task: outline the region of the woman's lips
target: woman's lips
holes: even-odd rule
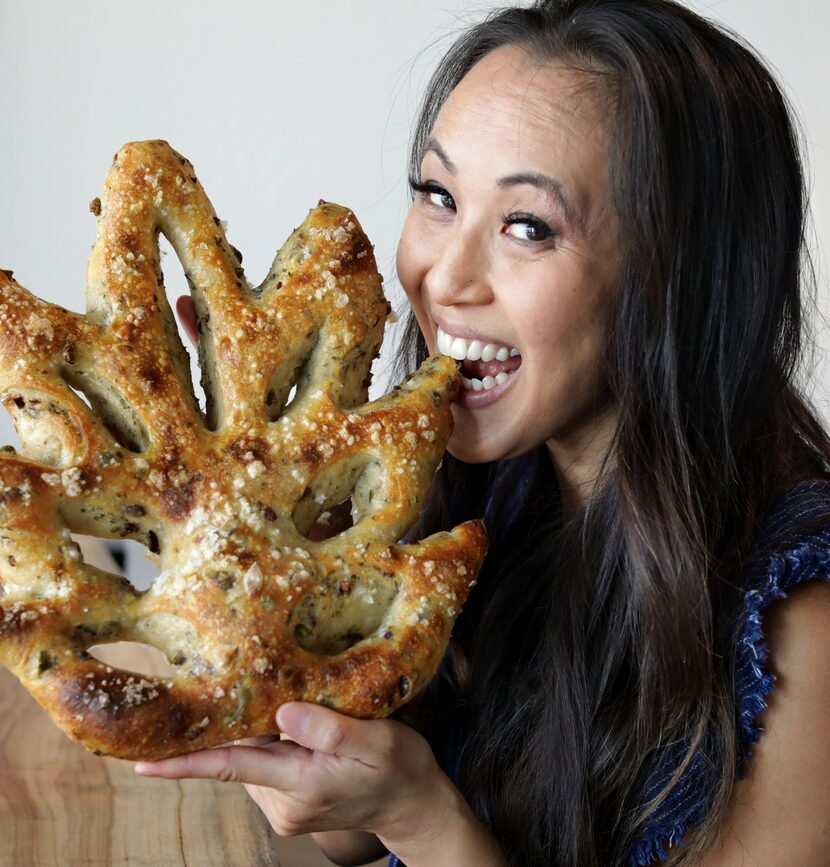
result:
[[[503,377],[501,383],[488,376],[488,388],[477,378],[467,380],[462,371],[463,383],[456,400],[456,404],[465,408],[478,409],[488,406],[498,400],[509,390],[520,375],[520,371],[517,366],[511,373],[503,372],[499,375]],[[478,384],[475,388],[473,384]]]
[[[444,331],[439,322],[435,348],[437,352],[461,362],[462,386],[459,403],[472,407],[485,406],[497,399],[506,390],[522,363],[522,358],[518,350],[505,344],[481,344],[478,339],[470,341],[465,338],[455,337]],[[470,399],[462,399],[466,394]],[[475,399],[470,396],[478,395]],[[485,399],[485,394],[490,396]]]

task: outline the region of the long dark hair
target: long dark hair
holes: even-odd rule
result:
[[[585,72],[608,98],[611,118],[610,186],[622,234],[624,265],[614,322],[602,363],[619,416],[615,436],[588,504],[575,516],[560,508],[556,477],[545,449],[495,464],[466,465],[448,455],[415,533],[421,535],[485,513],[490,516],[491,548],[482,576],[456,626],[452,649],[456,708],[472,712],[461,777],[464,793],[500,839],[513,865],[597,866],[624,864],[631,846],[694,756],[703,752],[711,775],[712,802],[704,822],[684,841],[682,863],[688,863],[712,846],[736,777],[738,727],[733,670],[741,568],[772,504],[798,481],[828,475],[830,440],[797,383],[805,347],[804,307],[814,283],[803,239],[807,207],[796,126],[778,84],[745,43],[668,0],[539,0],[530,7],[498,9],[455,41],[428,86],[411,149],[411,171],[417,178],[423,149],[442,102],[473,64],[500,45],[522,45],[541,62],[555,59]],[[685,744],[679,768],[656,798],[644,804],[644,770],[666,744]],[[408,321],[400,367],[409,369],[427,355],[413,316]]]

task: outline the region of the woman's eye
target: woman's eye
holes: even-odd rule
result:
[[[450,209],[454,209],[455,203],[450,194],[443,190],[428,191],[428,200],[433,204],[439,207]]]
[[[451,195],[443,188],[433,182],[422,183],[413,179],[409,179],[409,184],[412,191],[422,197],[430,204],[438,208],[455,210],[455,203]]]
[[[516,231],[507,233],[519,240],[533,242],[545,241],[550,239],[555,235],[549,226],[537,218],[526,214],[513,214],[503,218],[504,222],[511,227],[516,227]]]

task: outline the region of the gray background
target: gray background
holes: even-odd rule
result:
[[[113,153],[126,141],[162,137],[191,160],[220,217],[228,221],[229,240],[244,253],[247,278],[257,284],[265,274],[277,248],[320,197],[351,206],[372,240],[391,302],[399,312],[404,305],[394,278],[394,251],[406,210],[406,144],[417,100],[428,75],[453,33],[497,4],[464,0],[356,0],[307,4],[257,0],[144,0],[135,3],[110,0],[0,0],[0,82],[0,267],[14,270],[17,280],[39,296],[74,310],[83,309],[86,262],[96,232],[87,204],[100,190]],[[690,2],[690,7],[732,27],[760,51],[781,77],[805,127],[812,174],[815,233],[810,237],[820,276],[820,308],[826,317],[829,309],[826,245],[830,236],[830,112],[827,108],[828,64],[825,41],[830,24],[830,7],[811,0],[791,0],[786,4],[748,0],[724,0],[714,4]],[[810,380],[820,412],[830,421],[830,328],[814,316],[819,354]],[[172,251],[165,259],[165,279],[171,295],[185,291],[184,277]],[[0,409],[0,442],[17,442],[7,416]]]

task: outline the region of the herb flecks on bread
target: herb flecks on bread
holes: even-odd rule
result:
[[[315,701],[356,717],[383,717],[411,698],[434,674],[485,553],[486,537],[479,521],[409,544],[398,544],[419,513],[451,431],[450,405],[460,382],[455,361],[435,356],[392,392],[367,404],[369,374],[389,313],[370,244],[351,210],[321,201],[283,245],[262,285],[253,288],[189,162],[162,140],[127,144],[115,157],[101,196],[90,204],[99,224],[88,271],[87,312],[81,316],[36,298],[15,281],[10,271],[0,272],[0,397],[15,423],[23,449],[0,451],[0,661],[14,673],[68,735],[98,753],[133,759],[159,758],[273,731],[276,707],[289,700]],[[123,578],[86,565],[70,533],[137,540],[158,556],[161,573],[150,589],[139,593]],[[197,313],[204,412],[193,394],[187,356],[163,288],[158,232],[167,236],[184,268]],[[115,641],[139,641],[161,649],[176,673],[161,679],[114,669],[88,655],[89,647]],[[354,525],[322,541],[311,529],[350,496]]]

